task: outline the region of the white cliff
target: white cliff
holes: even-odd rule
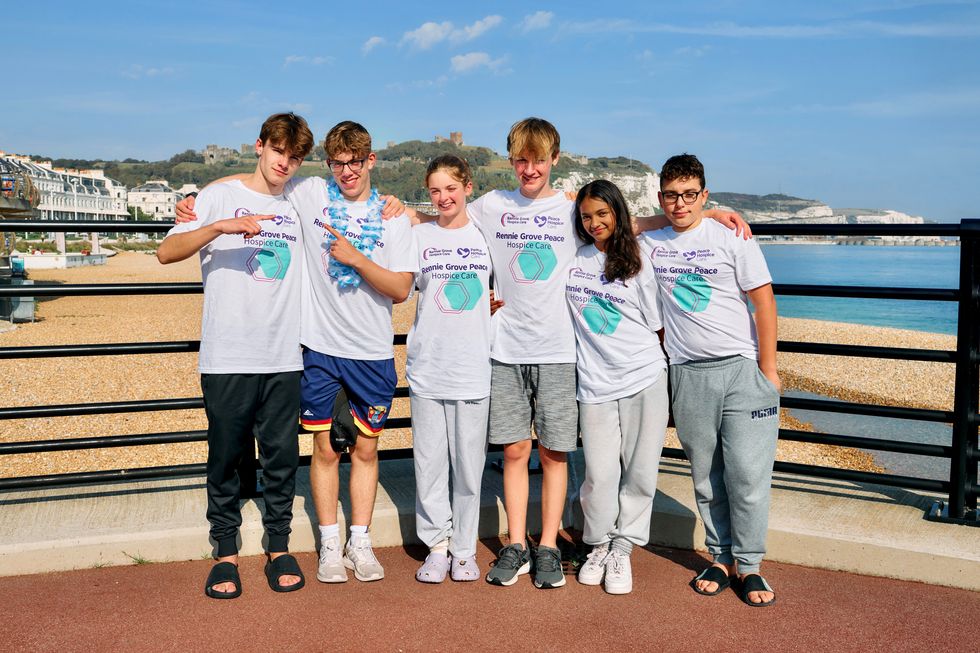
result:
[[[659,176],[654,173],[637,174],[621,173],[606,173],[592,175],[581,171],[574,171],[564,177],[553,180],[553,187],[562,191],[576,192],[585,184],[599,178],[605,179],[613,183],[622,191],[633,216],[645,216],[655,214],[659,207],[657,195],[659,188]]]

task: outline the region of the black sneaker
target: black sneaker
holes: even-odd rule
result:
[[[561,559],[561,552],[556,548],[538,545],[535,555],[534,586],[540,589],[558,588],[566,584]]]
[[[511,544],[502,548],[498,553],[498,559],[486,576],[486,582],[500,586],[510,586],[517,582],[519,576],[530,572],[530,558],[527,548],[519,544]]]

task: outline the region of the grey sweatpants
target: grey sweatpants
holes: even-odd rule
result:
[[[579,412],[585,462],[585,475],[580,496],[584,517],[583,541],[594,546],[612,542],[613,547],[629,553],[634,545],[644,546],[649,540],[653,503],[668,416],[667,375],[663,373],[656,382],[631,396],[598,404],[579,403]]]
[[[470,557],[476,554],[482,478],[486,459],[489,397],[476,400],[441,400],[419,397],[412,394],[411,405],[416,492],[416,526],[418,538],[430,548],[450,537],[449,553],[456,559]],[[450,501],[450,472],[452,497]]]
[[[715,562],[730,564],[737,560],[739,574],[756,573],[765,554],[772,472],[779,426],[779,393],[760,371],[756,361],[739,356],[690,362],[670,366],[673,411],[678,437],[690,461],[697,505],[706,530],[706,545]]]

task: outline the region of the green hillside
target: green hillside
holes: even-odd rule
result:
[[[423,202],[428,200],[423,178],[427,162],[438,155],[449,153],[456,154],[469,161],[474,173],[474,198],[494,189],[514,189],[516,185],[513,172],[506,158],[486,147],[474,146],[458,146],[450,142],[429,142],[411,140],[378,150],[378,164],[372,173],[372,180],[384,193],[393,194],[405,201]],[[132,189],[151,179],[166,179],[175,189],[189,182],[201,187],[224,176],[254,171],[255,159],[248,157],[206,166],[200,154],[191,149],[163,161],[152,162],[130,159],[115,161],[72,159],[51,159],[31,154],[35,160],[51,160],[55,167],[103,169],[106,175]],[[637,174],[653,172],[647,164],[624,157],[602,157],[591,159],[585,164],[561,156],[552,177],[561,177],[575,170],[602,176],[610,173]],[[328,175],[325,163],[307,159],[297,174],[301,176]]]
[[[765,212],[795,212],[808,207],[821,205],[820,201],[798,198],[782,194],[755,195],[739,193],[717,192],[711,192],[710,200],[740,211]]]

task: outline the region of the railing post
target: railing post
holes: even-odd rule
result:
[[[950,465],[950,492],[945,510],[939,509],[937,517],[952,521],[967,521],[974,524],[977,520],[977,496],[970,490],[976,486],[977,472],[978,425],[977,420],[980,379],[978,372],[978,350],[980,346],[980,245],[980,219],[961,220],[959,289],[961,294],[958,306],[957,350],[954,393],[954,419],[952,435],[952,453]]]

